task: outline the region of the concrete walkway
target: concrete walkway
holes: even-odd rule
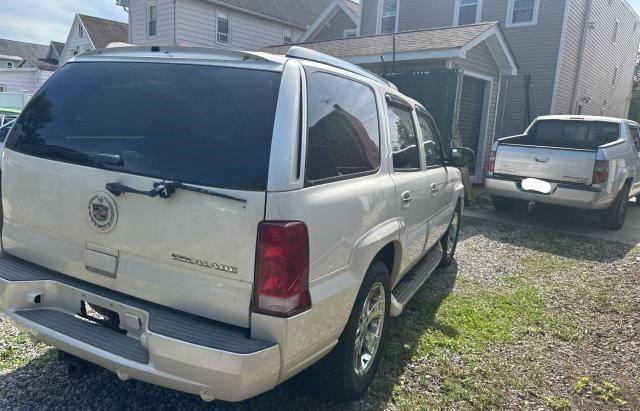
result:
[[[489,204],[489,199],[479,192],[481,196],[479,204],[472,207],[466,207],[464,214],[467,216],[507,223],[541,227],[567,233],[617,242],[634,246],[640,245],[640,205],[634,202],[630,202],[626,223],[622,230],[614,231],[603,229],[599,224],[598,218],[592,214],[573,209],[537,204],[532,212],[528,211],[526,207],[521,207],[512,212],[498,212]]]

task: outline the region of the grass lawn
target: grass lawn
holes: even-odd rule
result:
[[[466,218],[455,264],[434,274],[406,308],[401,317],[393,319],[376,380],[362,401],[344,404],[329,402],[313,393],[306,377],[295,378],[272,391],[242,404],[212,404],[215,409],[268,409],[285,407],[293,409],[589,409],[640,409],[640,249],[613,243],[593,240],[529,228]],[[42,406],[99,408],[107,400],[113,407],[182,408],[208,408],[194,397],[138,382],[121,383],[110,373],[102,371],[81,381],[69,382],[61,364],[53,360],[52,351],[41,345],[35,346],[3,317],[0,322],[0,391],[8,393],[0,406],[27,406],[34,400]],[[30,381],[24,377],[37,375]]]

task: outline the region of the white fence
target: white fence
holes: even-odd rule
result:
[[[0,108],[22,109],[30,99],[32,95],[28,93],[20,93],[4,92],[0,92]]]

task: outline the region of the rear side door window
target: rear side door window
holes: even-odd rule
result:
[[[422,134],[426,167],[430,168],[434,167],[443,166],[443,149],[437,134],[435,126],[429,116],[417,110],[417,115],[420,129]]]
[[[393,103],[388,104],[388,118],[390,133],[391,147],[393,155],[393,166],[396,171],[420,171],[421,167],[419,157],[420,153],[416,129],[412,114],[412,110],[409,106]]]
[[[379,120],[375,95],[370,87],[358,82],[323,72],[313,73],[308,82],[308,135],[306,173],[307,181],[313,184],[370,174],[378,170],[380,165],[380,137]]]

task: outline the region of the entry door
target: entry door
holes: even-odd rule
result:
[[[427,205],[430,193],[426,177],[426,172],[422,167],[420,150],[411,107],[397,102],[389,103],[387,111],[393,159],[393,177],[396,188],[397,202],[397,208],[402,226],[401,239],[404,251],[402,257],[401,272],[404,272],[421,259],[425,252],[425,244],[428,230]]]
[[[485,104],[486,81],[478,79],[468,76],[464,76],[461,95],[459,116],[458,123],[459,133],[463,147],[468,148],[479,154],[479,145],[482,134],[483,116],[485,109]],[[469,170],[471,175],[475,175],[475,170]]]

